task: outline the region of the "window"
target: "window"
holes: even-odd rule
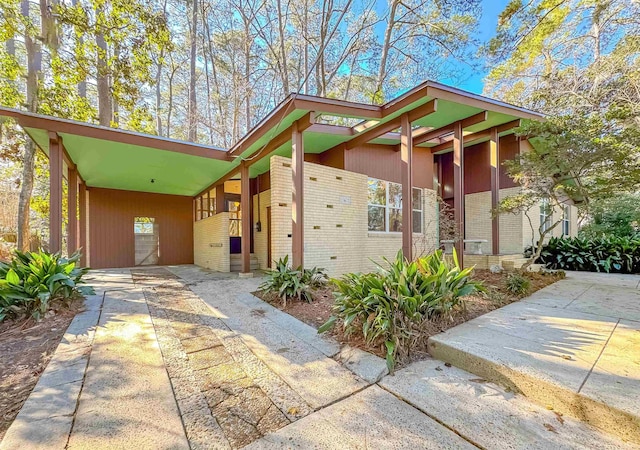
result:
[[[241,223],[242,217],[240,207],[240,202],[234,201],[228,201],[229,211],[229,236],[236,237],[241,237],[241,232],[242,228]]]
[[[564,205],[563,208],[562,229],[562,235],[565,236],[570,236],[570,206],[568,205]]]
[[[401,232],[403,228],[402,205],[402,185],[397,183],[388,182],[381,180],[369,178],[368,183],[368,230],[379,232]],[[423,213],[422,190],[419,188],[413,188],[412,200],[413,218],[413,229],[414,233],[422,233],[423,223]]]
[[[549,203],[549,199],[543,199],[540,205],[540,228],[542,232],[546,231],[551,225],[552,217],[552,210]]]

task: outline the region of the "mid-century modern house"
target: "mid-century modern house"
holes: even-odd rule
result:
[[[433,82],[427,81],[384,105],[371,105],[292,93],[229,150],[1,108],[0,116],[12,117],[50,158],[50,251],[72,251],[82,246],[86,265],[96,268],[186,264],[192,263],[221,272],[238,271],[245,273],[269,267],[273,261],[289,254],[293,266],[323,267],[332,275],[368,269],[383,256],[393,258],[400,248],[408,259],[447,244],[438,238],[444,219],[454,226],[454,245],[466,265],[517,264],[532,239],[530,220],[521,215],[492,216],[491,211],[502,198],[519,190],[501,164],[531,147],[529,142],[513,134],[521,120],[542,119],[541,114]],[[569,205],[562,213],[564,221],[557,233],[572,235],[576,230],[576,213]],[[70,220],[63,217],[63,187],[66,182],[70,209]],[[549,220],[542,209],[531,213],[535,227]]]

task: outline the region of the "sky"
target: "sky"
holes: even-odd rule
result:
[[[479,22],[479,36],[477,36],[481,42],[485,42],[492,38],[495,34],[498,19],[498,15],[502,12],[510,0],[482,0],[482,15]],[[456,87],[475,93],[481,94],[483,90],[483,80],[487,74],[486,72],[480,72],[476,73],[472,72],[469,66],[463,63],[459,63],[460,70],[468,74],[469,78],[465,81],[461,83],[456,83]],[[378,14],[383,15],[388,12],[389,4],[387,0],[378,0],[376,7]],[[434,80],[449,84],[445,78],[441,80]],[[381,32],[384,33],[384,28]]]

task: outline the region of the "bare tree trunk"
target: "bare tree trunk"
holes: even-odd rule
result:
[[[374,102],[380,103],[384,100],[383,91],[383,86],[387,73],[387,61],[391,45],[392,33],[396,22],[395,15],[400,2],[399,0],[393,0],[390,9],[385,35],[381,52],[381,56],[379,69],[374,94]]]
[[[86,79],[84,76],[81,81],[77,84],[78,95],[82,98],[86,98],[87,96],[87,88]],[[78,37],[78,44],[81,48],[83,46],[84,40],[82,33],[80,33]],[[72,6],[76,7],[78,4],[78,0],[73,0],[72,2]]]
[[[197,0],[193,0],[192,5],[191,31],[190,54],[190,74],[189,95],[188,118],[188,140],[194,142],[197,140],[197,110],[196,87],[196,61],[197,39],[197,19],[198,15]]]
[[[98,29],[96,33],[97,57],[97,74],[98,108],[99,124],[103,126],[111,126],[113,107],[109,79],[109,71],[107,63],[108,55],[108,48],[102,30]],[[102,7],[96,8],[96,16],[100,15],[104,13]]]
[[[112,102],[113,114],[112,112],[113,121],[116,127],[119,126],[119,107],[118,98],[112,95],[111,98]],[[117,43],[113,46],[114,58],[118,61],[120,53],[119,46]],[[110,88],[114,87],[113,86],[113,81],[114,80],[110,79],[111,83],[110,84]]]
[[[286,50],[286,45],[284,31],[286,20],[283,16],[282,9],[281,0],[277,0],[278,21],[278,25],[280,50],[281,77],[282,79],[284,95],[288,95],[290,92],[288,77],[287,57]]]
[[[32,140],[27,137],[24,148],[21,187],[19,198],[18,211],[18,227],[17,248],[24,251],[29,250],[30,242],[30,204],[33,188],[33,184],[36,148]],[[41,73],[41,48],[37,41],[33,39],[30,34],[30,30],[26,28],[24,39],[27,56],[27,109],[31,112],[37,112],[38,106],[38,92]],[[29,0],[22,0],[21,5],[21,10],[22,14],[28,21],[29,17]]]
[[[156,124],[156,131],[159,136],[163,136],[163,130],[161,112],[161,88],[162,70],[163,66],[162,61],[164,54],[164,48],[160,54],[156,72],[155,81],[155,102]]]

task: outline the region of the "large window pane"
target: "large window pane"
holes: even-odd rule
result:
[[[418,188],[413,188],[412,197],[412,209],[417,210],[422,210],[422,190]]]
[[[368,231],[386,231],[385,214],[385,207],[381,206],[368,206]]]
[[[416,233],[422,233],[422,211],[415,211],[414,209],[413,214],[413,232]]]
[[[402,208],[402,185],[394,183],[389,183],[389,206],[392,208]]]
[[[402,232],[402,209],[389,208],[389,232]]]
[[[386,205],[386,183],[385,181],[369,178],[368,183],[368,203],[375,205]]]

